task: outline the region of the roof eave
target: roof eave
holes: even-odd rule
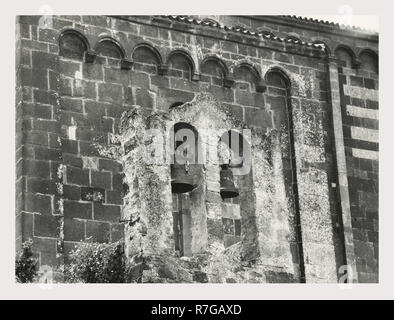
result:
[[[350,27],[342,26],[336,23],[331,23],[327,21],[320,21],[312,19],[292,16],[266,15],[262,16],[244,16],[252,19],[271,23],[275,23],[280,24],[286,26],[294,26],[294,22],[302,25],[302,28],[312,30],[321,33],[333,34],[355,38],[358,38],[371,41],[378,42],[379,38],[379,33],[374,31],[365,30],[360,28],[354,27]]]

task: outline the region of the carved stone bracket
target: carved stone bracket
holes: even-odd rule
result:
[[[264,93],[266,91],[267,87],[266,81],[263,79],[261,79],[256,85],[256,91],[259,92]]]
[[[88,63],[93,63],[95,60],[97,55],[95,51],[90,49],[85,52],[85,61]]]
[[[132,67],[133,63],[134,62],[128,59],[125,58],[121,60],[121,69],[126,70],[130,70]]]
[[[226,77],[226,79],[225,77],[223,83],[226,88],[230,88],[234,85],[235,81],[234,78],[230,77]]]
[[[354,59],[354,61],[352,63],[352,67],[356,69],[358,69],[361,65],[361,61],[358,59]]]
[[[195,71],[192,75],[192,76],[191,80],[194,81],[199,81],[200,79],[200,73],[196,72]]]
[[[165,75],[167,73],[168,69],[169,68],[167,64],[162,64],[158,66],[158,74],[161,75]]]

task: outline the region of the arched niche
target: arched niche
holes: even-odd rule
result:
[[[136,70],[141,69],[144,71],[152,71],[149,73],[153,73],[157,72],[157,67],[162,65],[162,59],[160,54],[158,50],[149,44],[145,43],[141,43],[136,46],[133,51],[132,55],[132,59],[134,63],[134,67]]]
[[[171,173],[172,195],[173,230],[175,249],[182,256],[190,256],[201,250],[201,245],[198,240],[198,236],[199,224],[204,217],[201,207],[203,197],[202,174],[202,166],[199,162],[199,154],[201,151],[201,144],[197,129],[189,123],[183,122],[176,122],[171,129],[171,153],[173,157],[173,162],[170,167]]]
[[[95,47],[95,50],[98,56],[105,57],[113,59],[120,59],[118,60],[125,58],[125,52],[124,50],[118,41],[110,37],[102,37],[98,42]]]
[[[220,58],[214,57],[205,57],[200,64],[201,76],[201,81],[209,82],[214,85],[223,85],[224,81],[228,76],[228,69],[224,62],[219,59]]]
[[[219,162],[221,163],[220,180],[220,191],[223,203],[221,207],[222,211],[223,239],[223,243],[226,248],[242,241],[242,216],[244,216],[244,220],[248,220],[248,215],[242,209],[240,204],[244,197],[244,192],[249,192],[252,190],[245,190],[245,186],[241,183],[241,187],[239,181],[243,179],[241,176],[236,177],[233,171],[233,167],[239,167],[243,166],[244,146],[249,144],[238,131],[232,130],[228,130],[222,134],[219,140]],[[223,196],[224,191],[228,196]]]
[[[342,63],[342,66],[350,68],[354,67],[354,65],[356,61],[355,55],[352,49],[348,47],[343,45],[340,45],[335,49],[334,54]]]
[[[228,164],[231,162],[233,166],[238,166],[242,165],[242,158],[244,155],[247,156],[246,151],[247,153],[246,147],[248,143],[244,138],[241,133],[235,130],[228,130],[222,134],[219,140],[219,143],[223,143],[228,149],[229,154],[228,155],[228,162],[226,163],[224,158],[222,160],[223,164]],[[243,149],[245,144],[245,150]]]
[[[256,67],[247,62],[242,62],[238,64],[233,68],[233,78],[236,83],[236,87],[241,90],[264,92],[266,88],[265,83]]]
[[[276,87],[284,89],[288,89],[290,85],[290,82],[286,74],[280,69],[270,69],[266,74],[266,79],[267,85]]]
[[[367,50],[365,50],[361,51],[359,55],[360,65],[360,69],[375,73],[378,73],[378,56],[374,51],[365,49]]]
[[[284,70],[275,67],[267,71],[265,78],[267,85],[266,101],[273,113],[274,129],[263,136],[262,140],[260,164],[255,170],[258,182],[255,186],[258,192],[264,193],[268,201],[265,203],[259,199],[256,200],[257,210],[270,212],[269,217],[264,220],[266,227],[261,235],[261,239],[272,239],[276,246],[280,246],[284,253],[282,257],[274,255],[270,257],[264,257],[268,259],[284,259],[291,267],[293,263],[299,266],[301,262],[299,254],[300,250],[301,232],[299,226],[300,217],[299,212],[295,151],[293,116],[291,101],[291,82]],[[275,239],[275,234],[269,226],[280,226],[284,238]]]
[[[177,49],[172,51],[171,51],[168,57],[166,65],[168,66],[168,75],[183,78],[188,80],[192,80],[196,69],[194,61],[188,52],[182,49]]]
[[[260,253],[258,246],[258,237],[259,231],[256,224],[256,216],[255,199],[252,162],[251,146],[249,142],[241,132],[235,129],[231,129],[224,132],[221,136],[218,143],[219,163],[226,164],[221,166],[220,185],[221,193],[223,188],[237,191],[239,195],[228,198],[222,197],[221,213],[222,215],[223,243],[226,248],[241,241],[241,256],[243,260],[252,262],[256,260]],[[232,175],[228,173],[224,173],[224,170],[231,171]],[[222,181],[222,176],[226,178]]]
[[[86,37],[76,30],[69,29],[62,32],[59,38],[59,55],[71,59],[80,60],[82,61],[84,57],[84,53],[89,49],[88,39],[87,41]]]
[[[275,68],[268,71],[265,76],[267,87],[266,103],[269,105],[273,113],[273,117],[274,127],[278,129],[287,124],[289,115],[290,91],[290,81],[286,74],[280,69]]]
[[[187,143],[188,148],[186,153],[192,153],[187,155],[187,161],[190,163],[199,163],[199,151],[200,153],[199,144],[200,144],[198,132],[196,128],[190,124],[185,122],[176,122],[173,127],[171,134],[173,134],[174,140],[174,155],[178,147],[183,143]],[[176,162],[176,159],[173,161]]]

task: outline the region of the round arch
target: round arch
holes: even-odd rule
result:
[[[353,50],[348,46],[343,44],[339,44],[335,49],[334,51],[334,55],[338,58],[341,58],[338,56],[338,52],[343,51],[347,53],[350,56],[351,60],[351,67],[355,66],[356,63],[357,65],[357,58]]]
[[[279,75],[283,80],[285,84],[285,86],[289,91],[291,88],[291,79],[287,72],[281,68],[276,66],[274,66],[267,70],[264,76],[265,81],[269,84],[269,76],[273,73],[275,73]]]
[[[75,29],[68,28],[63,30],[60,34],[58,38],[59,50],[59,55],[72,58],[83,59],[84,53],[90,49],[90,45],[88,39],[79,31]],[[66,41],[66,38],[69,38],[69,41]]]
[[[136,50],[141,49],[146,49],[150,51],[156,58],[158,62],[158,65],[162,65],[163,64],[163,60],[161,55],[159,51],[152,45],[146,42],[142,42],[144,43],[140,43],[135,46],[132,51],[131,57],[133,60]]]
[[[222,71],[223,75],[223,78],[228,78],[229,74],[229,69],[225,63],[219,58],[217,56],[211,55],[210,56],[206,56],[201,62],[200,65],[200,69],[202,69],[205,63],[210,62],[214,62],[219,66]]]
[[[127,58],[126,57],[126,53],[123,47],[118,40],[117,40],[112,37],[108,36],[101,36],[98,40],[95,45],[95,51],[98,52],[100,51],[100,46],[104,45],[103,44],[108,42],[109,43],[119,52],[120,58],[121,59]]]
[[[166,65],[169,65],[171,61],[172,57],[173,57],[176,55],[178,55],[183,56],[188,63],[191,69],[191,73],[194,74],[197,72],[196,65],[195,61],[194,60],[188,51],[182,48],[172,50],[169,54],[166,60]]]

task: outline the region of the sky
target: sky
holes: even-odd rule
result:
[[[351,13],[347,13],[345,8],[344,13],[340,15],[307,15],[307,17],[338,23],[353,26],[359,27],[368,30],[375,31],[379,32],[379,17],[372,15],[352,15]]]

